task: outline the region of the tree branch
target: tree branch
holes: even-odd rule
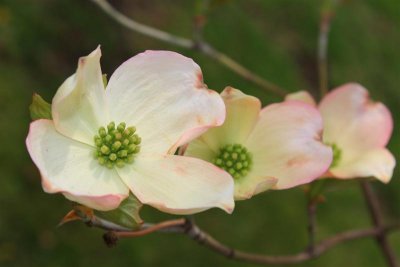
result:
[[[357,239],[385,234],[391,231],[400,229],[400,224],[384,227],[359,230],[354,230],[341,233],[320,242],[315,246],[313,251],[306,249],[305,251],[292,255],[272,256],[249,253],[233,249],[221,243],[208,234],[202,231],[199,227],[192,223],[186,232],[189,237],[208,248],[231,259],[247,262],[265,265],[274,264],[294,264],[299,263],[319,257],[321,255],[330,249],[344,242]]]
[[[275,84],[259,76],[243,66],[228,56],[212,47],[209,43],[203,41],[201,37],[198,37],[194,40],[181,37],[172,34],[137,22],[129,18],[118,11],[105,0],[90,0],[104,11],[107,15],[126,28],[150,37],[175,45],[188,49],[197,50],[220,63],[245,79],[257,85],[265,91],[284,97],[288,92]]]
[[[318,41],[318,47],[317,58],[319,78],[319,82],[320,98],[321,98],[327,93],[329,89],[328,74],[327,51],[331,21],[335,15],[335,10],[338,0],[326,0],[326,3],[322,10],[321,14],[319,34]]]
[[[374,192],[369,182],[365,180],[360,182],[363,193],[372,221],[376,228],[382,227],[383,223],[383,215],[380,206],[379,201]],[[375,238],[387,262],[389,267],[398,267],[400,266],[396,259],[395,253],[389,243],[386,235],[382,232],[375,236]]]
[[[193,220],[178,219],[164,222],[153,225],[150,224],[144,225],[142,229],[137,231],[126,231],[122,232],[118,230],[111,229],[103,236],[105,241],[108,246],[114,246],[120,237],[139,237],[150,233],[157,232],[178,233],[185,234],[193,240],[209,249],[230,259],[264,265],[275,264],[294,264],[299,263],[316,258],[326,252],[330,249],[342,243],[353,240],[368,237],[376,237],[381,235],[385,235],[396,230],[400,230],[400,223],[387,226],[383,226],[374,228],[366,229],[353,230],[340,233],[332,237],[326,239],[314,245],[313,250],[307,248],[303,251],[296,254],[275,256],[258,254],[245,252],[231,248],[223,244],[197,226]]]
[[[316,225],[316,217],[317,201],[312,201],[312,200],[307,203],[307,210],[308,224],[307,228],[308,232],[308,239],[309,237],[308,243],[309,241],[308,250],[311,252],[309,253],[313,253],[315,248]]]

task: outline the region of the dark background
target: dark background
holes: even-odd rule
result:
[[[34,91],[50,101],[60,84],[75,71],[78,58],[91,52],[100,43],[102,47],[102,68],[105,73],[111,74],[119,64],[137,53],[147,49],[174,50],[192,58],[202,67],[206,83],[209,87],[219,91],[230,85],[261,98],[264,104],[279,100],[261,90],[211,59],[197,52],[183,49],[126,30],[109,18],[90,1],[76,0],[38,0],[34,1],[0,0],[0,266],[41,266],[46,267],[87,266],[252,266],[251,264],[232,262],[207,250],[184,236],[158,233],[135,239],[123,240],[113,249],[107,248],[101,240],[102,230],[88,228],[80,223],[72,223],[57,229],[56,224],[72,206],[62,196],[42,193],[38,172],[29,157],[24,144],[30,119],[28,109]],[[291,91],[307,89],[315,92],[318,86],[316,67],[316,50],[321,0],[263,0],[233,1],[212,1],[204,36],[213,45],[255,72]],[[350,81],[359,82],[369,89],[374,99],[384,102],[391,110],[396,124],[399,120],[400,100],[400,2],[396,0],[351,0],[342,4],[333,23],[329,48],[330,84],[334,87]],[[233,215],[228,215],[218,210],[211,210],[195,216],[199,224],[227,244],[244,250],[272,254],[294,253],[303,249],[307,241],[306,231],[305,198],[301,187],[291,190],[267,192],[247,201],[239,202]],[[357,182],[339,182],[326,193],[326,201],[318,209],[318,239],[323,238],[343,230],[370,226],[370,220]],[[196,1],[148,0],[120,0],[110,2],[124,13],[139,21],[181,36],[191,37]],[[386,266],[375,242],[370,238],[339,245],[318,259],[298,266],[369,266],[373,267]],[[373,184],[384,206],[387,222],[400,220],[400,181],[397,169],[392,181],[386,186],[377,182]],[[147,221],[156,221],[172,217],[146,207],[142,216]],[[399,128],[395,127],[389,147],[397,158],[400,148]],[[400,258],[400,233],[394,233],[389,238]]]

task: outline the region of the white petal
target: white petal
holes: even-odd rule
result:
[[[324,142],[335,144],[348,154],[352,153],[353,159],[363,155],[364,152],[372,149],[385,147],[391,135],[393,126],[391,115],[387,108],[381,103],[375,103],[370,100],[368,95],[368,91],[359,84],[350,83],[342,86],[334,90],[327,95],[320,104],[320,109],[324,122]]]
[[[260,119],[245,144],[248,149],[253,155],[253,168],[251,172],[260,177],[273,177],[279,180],[275,189],[283,189],[292,187],[309,182],[317,178],[327,170],[332,160],[332,150],[321,142],[322,120],[318,111],[310,105],[297,101],[289,101],[270,105],[263,109],[260,115]]]
[[[222,126],[210,129],[199,138],[217,153],[220,148],[228,144],[243,144],[251,132],[258,118],[261,108],[261,103],[258,98],[244,94],[239,90],[228,86],[221,94],[226,107],[226,118]],[[193,151],[193,148],[190,148],[191,144],[189,144],[189,151]]]
[[[233,195],[233,181],[229,174],[209,163],[198,159],[187,157],[169,155],[161,156],[144,156],[142,155],[137,157],[132,165],[128,165],[123,168],[117,170],[121,177],[129,187],[133,193],[142,203],[150,205],[162,211],[175,214],[189,214],[202,211],[214,207],[218,207],[230,213],[232,212],[234,206]]]
[[[299,92],[292,93],[285,96],[285,101],[301,101],[305,103],[309,104],[315,107],[316,105],[316,103],[314,99],[309,92],[305,91],[297,91]]]
[[[121,65],[110,78],[106,92],[106,96],[109,103],[112,116],[116,123],[123,121],[130,125],[135,126],[142,139],[142,152],[173,153],[177,147],[195,138],[211,127],[221,125],[225,117],[225,108],[221,97],[215,92],[207,89],[203,83],[201,68],[190,59],[174,52],[162,51],[146,51],[130,59]]]
[[[75,74],[70,77],[61,85],[53,99],[52,104],[52,114],[55,126],[57,131],[68,137],[81,142],[92,145],[94,136],[97,132],[100,126],[104,126],[109,122],[105,98],[104,88],[100,64],[101,50],[98,48],[87,56],[79,59],[78,68]]]
[[[217,152],[210,147],[207,143],[203,141],[202,137],[199,137],[188,144],[186,148],[183,148],[183,154],[186,156],[198,158],[212,163],[218,154],[218,152]],[[208,132],[204,134],[203,135],[203,136],[207,134]]]
[[[249,173],[246,177],[240,178],[235,180],[235,200],[243,200],[251,198],[252,196],[273,188],[275,187],[278,181],[276,178],[259,176],[253,173]]]
[[[109,210],[118,207],[121,201],[128,196],[129,190],[118,175],[115,170],[110,170],[99,165],[93,156],[93,148],[87,145],[65,137],[57,132],[54,127],[53,122],[49,120],[38,120],[31,123],[29,132],[26,142],[27,147],[31,157],[41,173],[43,187],[46,192],[51,193],[62,192],[67,198],[98,210]]]
[[[382,148],[368,151],[358,158],[352,161],[347,161],[340,163],[338,167],[330,169],[330,173],[337,178],[347,179],[359,177],[367,177],[371,176],[376,178],[385,183],[388,183],[391,179],[396,162],[392,154],[386,149]]]

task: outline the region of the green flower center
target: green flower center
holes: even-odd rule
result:
[[[250,170],[252,166],[252,156],[250,152],[246,148],[239,144],[230,144],[220,148],[219,153],[213,161],[215,165],[223,169],[232,175],[236,179],[246,176]]]
[[[327,145],[331,146],[333,153],[333,159],[330,168],[334,168],[335,167],[339,164],[342,154],[342,150],[335,144],[329,144]]]
[[[96,148],[95,152],[95,156],[98,161],[100,165],[105,166],[108,168],[112,168],[115,166],[122,167],[126,164],[132,163],[137,153],[139,153],[140,149],[141,138],[136,134],[135,135],[136,129],[134,126],[126,127],[126,123],[122,122],[116,127],[115,122],[111,122],[105,127],[99,127],[98,134],[94,136],[94,141]]]

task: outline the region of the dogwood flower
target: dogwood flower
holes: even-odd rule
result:
[[[317,178],[326,171],[332,161],[332,150],[321,142],[322,120],[318,110],[306,104],[297,101],[272,104],[262,109],[260,101],[256,98],[245,94],[238,90],[228,86],[221,94],[226,106],[227,112],[226,120],[222,126],[211,129],[193,141],[189,143],[184,153],[187,156],[193,156],[213,163],[228,172],[235,179],[235,200],[248,199],[254,195],[269,189],[284,189],[307,183]]]
[[[331,145],[334,151],[334,159],[328,173],[323,176],[331,176],[342,179],[348,179],[360,177],[368,177],[373,176],[385,183],[390,182],[395,164],[395,160],[392,154],[385,148],[390,138],[393,127],[393,121],[389,110],[381,103],[371,101],[367,90],[359,84],[353,83],[348,83],[333,90],[324,97],[318,106],[323,118],[324,124],[324,128],[323,141],[327,144]],[[315,101],[310,94],[304,91],[302,91],[288,95],[286,99],[293,100],[299,100],[307,103],[316,106]]]
[[[233,196],[233,182],[231,177],[209,163],[196,159],[173,155],[177,147],[196,137],[210,127],[220,125],[224,122],[225,112],[224,103],[217,93],[207,89],[203,83],[201,69],[190,59],[173,52],[163,51],[147,51],[137,55],[126,61],[113,73],[105,89],[100,64],[101,50],[98,48],[89,55],[80,59],[76,73],[67,79],[58,90],[52,102],[52,120],[41,119],[31,123],[26,143],[29,152],[34,162],[40,171],[44,190],[49,193],[61,192],[67,198],[98,210],[110,210],[118,207],[122,200],[129,196],[129,190],[142,202],[165,212],[180,214],[194,213],[213,207],[219,207],[230,213],[234,207]]]

